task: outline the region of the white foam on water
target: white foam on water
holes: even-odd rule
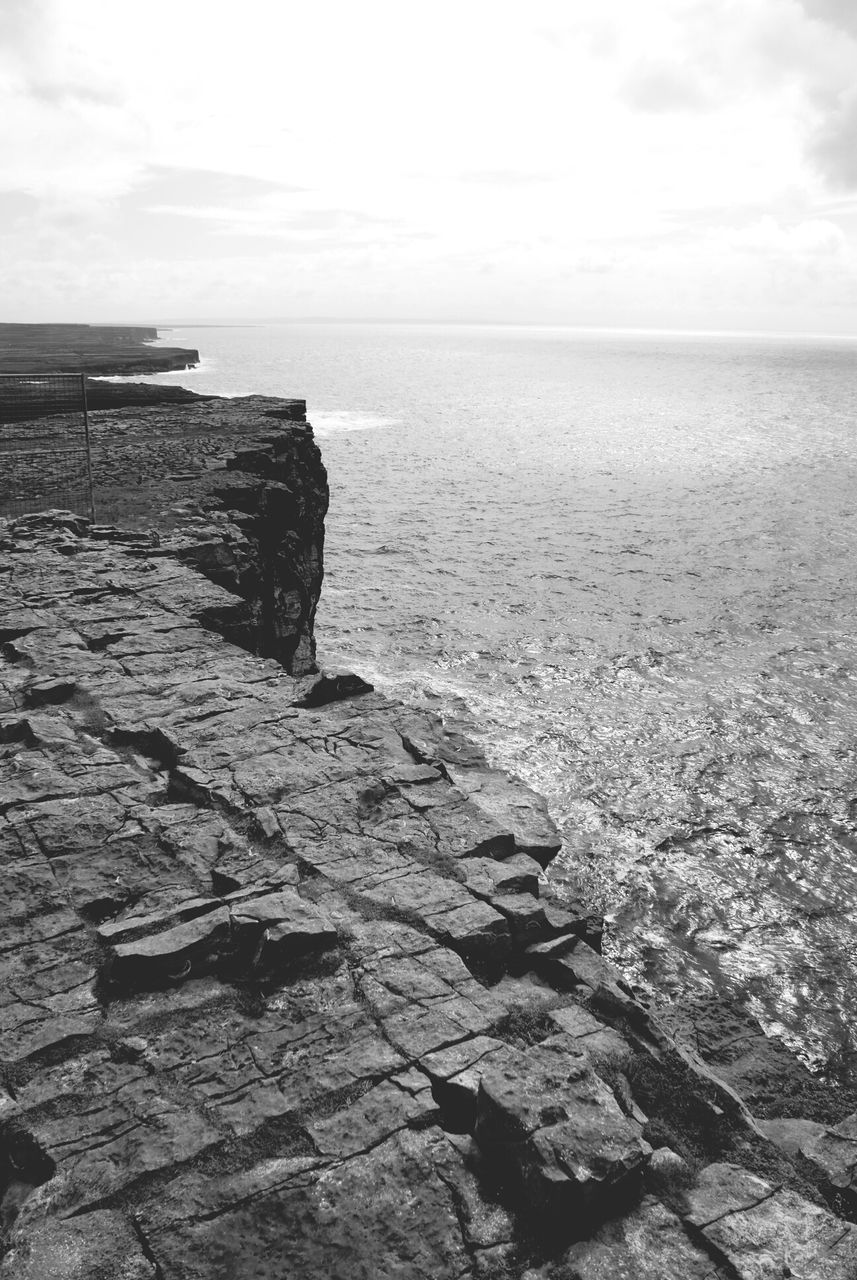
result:
[[[401,419],[366,412],[339,410],[332,411],[314,410],[311,415],[311,421],[316,435],[322,438],[339,433],[392,428],[400,424]]]
[[[116,375],[95,375],[91,377],[92,381],[112,383],[143,382],[155,385],[181,385],[185,379],[202,376],[210,376],[215,370],[216,366],[212,361],[201,359],[198,364],[184,369],[165,372],[146,374],[127,373]],[[238,393],[232,391],[221,393],[227,396],[233,396]],[[252,394],[249,390],[246,394]]]

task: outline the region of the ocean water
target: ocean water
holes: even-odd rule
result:
[[[607,916],[605,951],[634,983],[663,999],[698,994],[740,996],[760,1021],[820,1068],[846,1069],[857,1050],[857,463],[857,340],[638,334],[485,326],[283,324],[162,331],[163,342],[200,348],[200,369],[153,379],[224,394],[262,393],[305,397],[331,479],[325,583],[317,630],[321,661],[352,667],[395,695],[435,710],[479,740],[492,760],[522,777],[547,797],[565,844],[549,875],[560,890],[583,891]]]

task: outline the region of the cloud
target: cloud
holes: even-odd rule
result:
[[[857,6],[853,0],[800,0],[803,9],[810,18],[817,19],[857,37]]]
[[[0,86],[4,141],[0,204],[7,309],[32,312],[37,302],[27,274],[41,281],[44,309],[118,315],[123,310],[205,312],[206,289],[245,314],[279,314],[295,280],[307,283],[318,311],[383,309],[378,289],[388,290],[398,314],[480,309],[505,318],[546,315],[574,322],[587,298],[606,323],[633,309],[640,319],[721,298],[738,327],[746,327],[742,307],[769,294],[768,278],[797,279],[796,298],[810,297],[823,321],[827,297],[839,327],[857,328],[841,306],[849,259],[840,237],[857,226],[832,191],[854,183],[853,21],[857,0],[606,0],[532,0],[531,6],[441,0],[428,22],[422,9],[385,0],[320,0],[319,5],[271,6],[268,0],[245,0],[237,25],[228,7],[152,0],[145,23],[132,8],[102,0],[0,0],[0,40],[12,49]],[[283,81],[282,48],[298,50]]]
[[[812,260],[848,257],[851,251],[848,240],[840,226],[827,219],[807,219],[786,227],[771,215],[765,215],[750,225],[727,233],[725,240],[732,248],[756,254],[763,254],[805,262]]]
[[[808,148],[808,155],[824,178],[834,187],[845,190],[857,190],[857,88],[853,88],[840,95],[813,136]]]
[[[297,193],[303,191],[301,187],[288,185],[265,178],[237,173],[198,168],[186,168],[162,165],[148,165],[140,173],[131,196],[136,202],[167,205],[216,205],[243,202],[274,193]]]
[[[25,82],[25,92],[34,99],[49,106],[62,108],[72,104],[103,106],[117,106],[121,101],[121,96],[116,90],[98,86],[87,81],[39,79],[31,76]]]
[[[26,192],[18,190],[11,190],[7,191],[0,191],[0,228],[19,221],[34,214],[38,206],[38,202],[33,196]]]
[[[768,54],[793,76],[803,96],[804,109],[801,121],[805,156],[817,173],[833,188],[843,190],[857,189],[857,90],[854,85],[857,54],[857,3],[853,0],[797,0],[792,17],[784,27],[778,24],[776,11],[772,11],[768,25]]]
[[[116,105],[119,96],[114,86],[105,84],[103,75],[90,64],[83,48],[70,55],[58,50],[56,22],[60,15],[50,0],[0,0],[0,60],[13,70],[13,79],[19,92],[39,103],[62,108],[70,104]]]
[[[525,186],[553,181],[556,177],[556,171],[529,172],[520,170],[501,170],[482,170],[462,171],[453,176],[462,182],[504,186]]]
[[[642,59],[632,66],[622,96],[639,109],[653,111],[686,110],[708,106],[717,114],[732,106],[750,120],[767,112],[771,128],[775,127],[775,112],[785,113],[797,158],[801,156],[832,188],[853,189],[857,184],[857,88],[855,84],[857,21],[857,0],[756,0],[751,4],[725,0],[697,0],[671,28],[673,43],[662,63]]]
[[[236,234],[289,235],[300,232],[317,234],[338,233],[395,225],[392,219],[355,210],[335,209],[288,209],[278,205],[263,204],[249,207],[195,204],[191,205],[165,204],[146,206],[143,213],[195,220],[216,225],[221,230]]]
[[[767,214],[748,226],[712,237],[712,245],[721,253],[724,275],[734,273],[737,265],[737,277],[751,284],[761,297],[767,292],[784,306],[793,307],[823,302],[830,307],[853,307],[857,298],[857,250],[839,224],[825,218],[809,218],[789,225]]]
[[[582,253],[567,266],[566,270],[568,274],[580,273],[586,275],[604,275],[617,270],[617,262],[616,255],[612,253],[601,253],[592,251]]]
[[[46,12],[46,4],[41,0],[0,0],[0,49],[7,55],[26,49],[31,45],[38,31],[44,24]]]
[[[620,89],[620,96],[631,106],[644,112],[661,113],[680,111],[699,111],[709,107],[709,96],[700,81],[699,73],[688,66],[655,61],[647,59],[639,62],[632,67]]]

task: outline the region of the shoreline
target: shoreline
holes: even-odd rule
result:
[[[33,516],[6,527],[16,610],[4,620],[2,673],[11,709],[4,717],[0,765],[9,764],[2,822],[20,895],[9,952],[14,1000],[0,1127],[30,1185],[0,1268],[2,1280],[33,1280],[80,1229],[90,1259],[132,1224],[162,1276],[207,1280],[225,1247],[234,1265],[258,1251],[260,1265],[329,1277],[331,1233],[342,1231],[366,1274],[416,1275],[404,1240],[430,1240],[429,1275],[554,1280],[557,1275],[668,1274],[674,1257],[708,1275],[724,1255],[739,1274],[747,1258],[786,1242],[812,1260],[825,1249],[831,1280],[845,1278],[857,1252],[857,1204],[830,1153],[850,1152],[857,1096],[816,1079],[728,1001],[680,1009],[666,1027],[600,954],[600,923],[584,903],[561,902],[539,878],[559,843],[543,801],[487,763],[477,747],[427,715],[375,692],[358,675],[315,671],[312,626],[321,580],[327,480],[302,401],[252,397],[96,415],[93,448],[100,485],[113,484],[112,528],[65,516]],[[740,1227],[737,1241],[705,1234],[724,1212]],[[75,991],[54,1010],[75,965]],[[331,1220],[329,1189],[346,1186]],[[775,1210],[774,1222],[752,1216],[760,1204]],[[404,1236],[387,1229],[404,1212]],[[93,1084],[106,1101],[93,1113]],[[466,1262],[484,1253],[487,1271]]]

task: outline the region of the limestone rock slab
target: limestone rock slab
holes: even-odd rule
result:
[[[842,1195],[852,1210],[857,1209],[857,1115],[851,1115],[837,1125],[823,1128],[811,1136],[807,1136],[800,1146],[800,1150],[804,1157],[811,1162],[822,1175],[829,1189]]]
[[[0,1280],[157,1280],[158,1273],[154,1262],[147,1257],[133,1227],[125,1216],[115,1211],[99,1210],[69,1219],[48,1219],[13,1235],[11,1248],[0,1264]]]
[[[558,1035],[525,1051],[509,1047],[492,1055],[478,1087],[475,1138],[485,1152],[492,1152],[518,1176],[533,1205],[542,1212],[575,1216],[606,1210],[619,1189],[641,1175],[647,1150],[638,1128],[625,1117],[608,1086],[592,1071],[574,1039]]]
[[[792,1275],[803,1280],[852,1280],[857,1271],[857,1229],[789,1190],[771,1184],[732,1164],[713,1164],[703,1169],[696,1186],[687,1192],[686,1219],[743,1280],[766,1280],[770,1277]]]
[[[473,1255],[484,1237],[501,1242],[512,1233],[507,1217],[482,1200],[477,1181],[447,1137],[436,1131],[416,1132],[405,1129],[368,1151],[332,1165],[298,1159],[276,1160],[243,1174],[205,1186],[183,1179],[169,1187],[142,1219],[142,1226],[166,1275],[180,1274],[184,1280],[226,1280],[241,1275],[260,1280],[280,1280],[287,1275],[309,1280],[455,1280],[471,1274]],[[457,1165],[455,1177],[448,1166]]]
[[[227,907],[219,907],[201,916],[155,934],[147,934],[133,941],[112,945],[113,960],[110,975],[111,981],[122,987],[136,987],[159,984],[184,977],[193,970],[200,972],[213,963],[219,948],[230,936],[230,915]]]
[[[626,1215],[600,1228],[591,1240],[573,1246],[550,1271],[551,1280],[729,1280],[729,1273],[717,1265],[707,1250],[691,1240],[680,1219],[664,1205],[652,1197],[647,1197]]]

